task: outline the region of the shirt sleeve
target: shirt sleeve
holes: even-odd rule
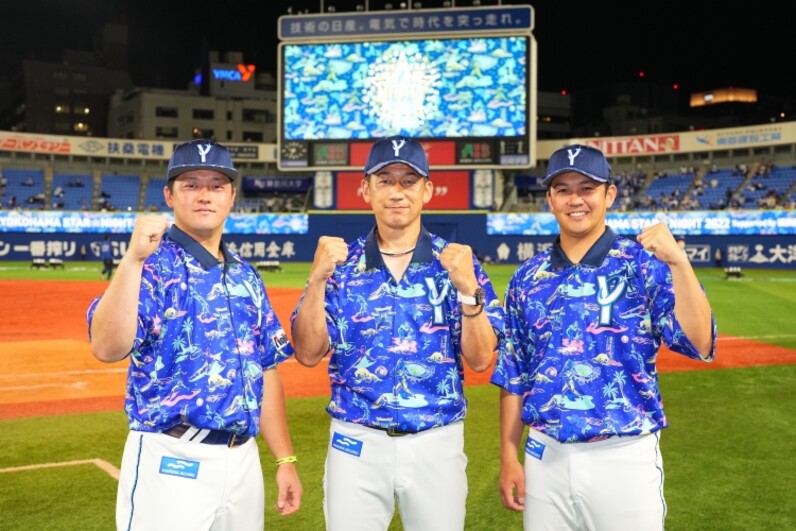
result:
[[[507,287],[504,299],[505,309],[505,324],[503,334],[503,340],[499,343],[497,359],[490,382],[515,395],[523,395],[528,387],[529,376],[527,368],[528,364],[524,362],[525,353],[523,349],[532,349],[532,339],[527,336],[529,328],[525,318],[524,307],[527,290],[519,288],[518,273],[514,274]]]
[[[713,340],[711,350],[708,356],[703,358],[697,349],[684,332],[675,315],[675,299],[671,271],[667,264],[652,257],[646,267],[649,273],[645,278],[645,287],[651,300],[651,314],[653,335],[659,338],[670,350],[695,360],[710,361],[714,360],[718,331],[715,316],[711,315],[711,323]],[[705,287],[699,286],[704,291]]]

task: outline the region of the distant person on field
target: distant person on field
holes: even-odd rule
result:
[[[102,261],[103,267],[101,272],[101,276],[106,279],[110,279],[114,268],[113,257],[113,250],[109,235],[105,234],[100,245],[100,260]]]
[[[211,141],[199,139],[179,145],[171,155],[164,195],[175,216],[173,225],[162,215],[141,215],[136,219],[129,245],[104,296],[93,301],[87,313],[92,353],[100,361],[113,362],[130,357],[125,404],[130,429],[124,449],[117,494],[116,523],[118,530],[170,531],[175,530],[247,531],[264,529],[264,482],[256,436],[261,433],[276,461],[276,511],[285,516],[299,510],[302,494],[289,432],[282,382],[276,367],[294,352],[268,298],[258,270],[229,249],[221,234],[236,197],[234,182],[239,175],[226,148]]]
[[[552,153],[544,181],[547,203],[561,230],[552,246],[519,266],[506,288],[506,342],[501,344],[491,382],[501,387],[500,409],[501,469],[499,483],[504,507],[523,512],[524,530],[566,530],[663,531],[666,513],[659,431],[668,426],[657,381],[656,359],[661,344],[692,359],[710,361],[714,358],[717,332],[710,305],[688,259],[665,224],[659,223],[644,228],[635,240],[617,235],[606,223],[606,213],[618,195],[606,158],[597,148],[574,144]],[[526,426],[528,437],[520,444]]]

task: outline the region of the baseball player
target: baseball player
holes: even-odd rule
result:
[[[491,381],[501,387],[501,463],[500,486],[504,507],[523,512],[525,530],[574,530],[651,531],[664,529],[666,506],[663,495],[663,472],[659,444],[660,430],[668,426],[657,381],[656,358],[661,343],[692,359],[710,361],[714,358],[717,330],[710,306],[687,257],[664,224],[647,226],[634,241],[617,235],[605,223],[606,214],[617,194],[606,158],[598,149],[576,144],[553,152],[543,184],[547,186],[546,200],[559,225],[560,234],[550,249],[531,258],[518,268],[506,289],[506,341],[501,345]],[[524,448],[524,467],[518,458],[524,426],[530,427]]]
[[[377,141],[371,148],[360,190],[375,214],[375,228],[350,244],[337,237],[324,236],[319,239],[306,288],[291,318],[296,358],[305,366],[314,366],[330,351],[331,399],[326,409],[332,418],[324,481],[324,511],[329,531],[387,530],[397,503],[404,530],[463,530],[467,492],[466,459],[463,449],[463,422],[467,409],[463,386],[463,359],[477,372],[489,368],[502,333],[503,312],[490,281],[469,246],[447,242],[426,230],[421,223],[421,210],[433,195],[426,156],[420,143],[397,135]]]
[[[207,140],[196,140],[179,145],[169,161],[165,200],[174,212],[174,225],[158,214],[137,217],[128,248],[105,294],[91,303],[87,313],[92,353],[101,361],[114,362],[130,356],[125,404],[130,430],[123,453],[117,500],[116,521],[118,530],[262,530],[264,526],[264,483],[255,436],[261,432],[276,460],[277,511],[286,516],[299,509],[302,492],[289,437],[282,384],[275,366],[292,355],[292,348],[271,306],[259,273],[224,244],[221,233],[236,196],[234,181],[239,176],[225,147]]]

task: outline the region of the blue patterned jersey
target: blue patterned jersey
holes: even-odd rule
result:
[[[294,353],[268,299],[262,279],[256,269],[231,252],[222,244],[225,260],[222,264],[196,241],[173,225],[163,237],[160,245],[144,264],[139,298],[137,334],[130,356],[125,407],[131,430],[152,432],[164,431],[183,421],[199,428],[224,430],[243,435],[256,435],[259,430],[260,407],[263,395],[263,370],[273,367]],[[87,316],[90,325],[99,297],[90,304]]]
[[[463,362],[461,354],[462,316],[458,293],[438,258],[447,241],[423,229],[408,268],[400,280],[396,281],[384,263],[378,248],[374,231],[350,244],[347,259],[327,282],[325,305],[332,352],[329,364],[331,399],[326,411],[334,418],[371,427],[393,428],[404,431],[420,431],[458,421],[465,417],[467,405],[463,392]],[[502,339],[503,309],[484,270],[474,257],[473,265],[479,285],[484,288],[486,296],[485,311],[498,338]],[[292,316],[297,314],[303,300],[303,296]]]
[[[506,289],[506,340],[501,346],[491,382],[523,398],[522,419],[525,424],[562,442],[590,442],[613,436],[636,435],[658,431],[668,425],[661,399],[656,368],[657,353],[662,342],[672,350],[694,359],[702,359],[675,319],[673,286],[669,267],[636,242],[617,235],[609,227],[577,266],[568,260],[556,240],[554,246],[528,260],[517,269]],[[716,323],[712,317],[713,345],[708,361],[713,359],[717,334]]]

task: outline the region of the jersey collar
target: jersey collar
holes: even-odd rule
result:
[[[207,270],[222,264],[218,259],[189,235],[180,229],[175,225],[171,225],[168,231],[168,236],[184,248],[186,252],[192,256]],[[236,261],[227,248],[222,239],[220,246],[221,250],[224,256],[224,263],[230,263],[230,261]]]
[[[587,252],[580,263],[595,267],[599,267],[607,256],[617,237],[617,235],[610,227],[606,226],[604,233],[593,245]],[[565,254],[561,248],[560,243],[560,236],[557,236],[552,247],[550,260],[552,268],[557,268],[568,267],[574,265]]]
[[[376,237],[377,227],[374,227],[368,234],[366,238],[365,245],[366,268],[369,269],[383,265],[384,263],[380,253]],[[421,230],[411,261],[414,262],[430,262],[433,258],[430,233],[421,225]]]

